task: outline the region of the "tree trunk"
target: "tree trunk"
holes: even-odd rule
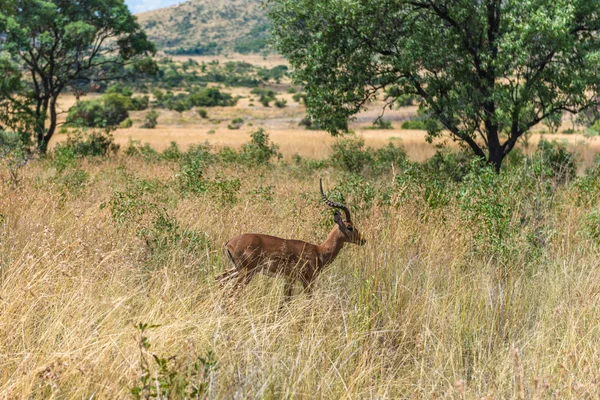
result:
[[[55,96],[50,99],[49,107],[50,111],[50,124],[44,136],[44,145],[45,143],[44,155],[47,151],[47,147],[52,137],[55,132],[57,124],[57,116],[56,105],[57,97]]]
[[[490,146],[489,149],[489,155],[488,162],[493,166],[496,173],[499,174],[501,169],[501,167],[504,157],[504,153],[501,146]]]

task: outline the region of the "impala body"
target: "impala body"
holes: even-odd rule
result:
[[[345,214],[345,221],[337,210],[334,215],[335,225],[324,242],[318,245],[299,240],[281,238],[263,234],[244,234],[230,239],[225,245],[225,253],[234,267],[218,276],[217,280],[223,282],[230,279],[235,279],[234,292],[249,283],[256,273],[263,272],[273,275],[281,275],[287,278],[285,293],[286,298],[291,298],[294,281],[299,280],[306,291],[310,294],[314,280],[323,269],[334,261],[346,242],[363,246],[366,242],[358,231],[353,226],[349,210],[345,205],[328,200],[324,193],[320,182],[320,191],[325,203],[331,207],[343,210]]]

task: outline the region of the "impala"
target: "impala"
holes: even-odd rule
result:
[[[329,200],[324,194],[321,179],[320,182],[320,193],[325,203],[330,207],[342,210],[345,215],[345,221],[338,210],[334,214],[335,225],[324,242],[318,246],[301,240],[285,239],[263,234],[244,234],[230,239],[225,245],[225,254],[234,266],[217,277],[217,281],[222,282],[234,279],[235,281],[231,294],[246,286],[258,272],[263,271],[273,275],[281,275],[286,276],[285,299],[291,298],[294,282],[299,279],[307,293],[311,294],[312,284],[321,271],[335,260],[345,243],[363,245],[367,242],[353,225],[348,207],[343,204]]]

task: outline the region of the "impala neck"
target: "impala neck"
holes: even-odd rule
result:
[[[319,251],[321,258],[322,268],[333,262],[342,248],[345,241],[342,233],[336,225],[329,234],[327,238],[319,247]]]

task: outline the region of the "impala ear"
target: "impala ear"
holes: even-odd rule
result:
[[[341,215],[338,211],[335,211],[334,216],[334,222],[340,226],[340,227],[343,226],[343,223]]]

